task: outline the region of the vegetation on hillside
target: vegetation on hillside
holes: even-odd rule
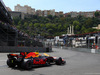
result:
[[[79,34],[84,33],[97,31],[98,30],[91,28],[94,27],[98,26],[99,23],[100,25],[100,18],[97,17],[100,16],[100,15],[97,11],[95,14],[96,17],[91,18],[87,18],[82,16],[74,17],[76,18],[71,18],[70,15],[68,17],[58,16],[60,17],[49,15],[47,17],[43,17],[35,15],[34,16],[30,18],[26,18],[23,20],[19,18],[15,17],[17,18],[14,18],[14,25],[20,30],[24,32],[29,34],[31,36],[35,36],[39,34],[43,36],[55,36],[65,34],[67,33],[67,28],[71,25],[75,26],[74,27],[74,30],[75,34]]]

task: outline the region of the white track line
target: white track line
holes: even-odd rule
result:
[[[100,73],[84,73],[87,75],[100,75]]]

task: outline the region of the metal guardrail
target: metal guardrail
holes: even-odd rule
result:
[[[52,52],[52,48],[46,47],[21,47],[9,46],[0,46],[0,52],[33,52],[37,51],[42,52]]]
[[[91,49],[89,48],[71,48],[71,50],[73,50],[78,51],[91,53]],[[100,53],[100,49],[95,49],[95,53]]]
[[[53,48],[59,48],[67,50],[70,50],[83,52],[91,53],[91,48],[76,48],[63,46],[64,47],[58,46],[53,46]],[[100,54],[100,49],[95,49],[95,53]]]

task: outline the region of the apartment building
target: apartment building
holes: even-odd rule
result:
[[[56,16],[64,15],[62,16],[67,17],[69,15],[72,17],[76,17],[80,15],[86,17],[91,17],[89,18],[95,17],[94,12],[95,14],[95,11],[89,12],[74,12],[74,11],[67,13],[63,13],[63,11],[55,12],[55,9],[49,10],[36,10],[35,12],[35,9],[30,7],[31,6],[26,5],[22,6],[19,4],[18,3],[15,7],[15,11],[20,12],[27,14],[33,15],[44,16],[45,17],[49,15]],[[97,11],[99,11],[98,9]],[[10,10],[10,9],[9,8],[9,10]]]
[[[55,16],[59,16],[59,13],[57,12],[55,12]]]
[[[63,11],[59,11],[59,15],[63,15],[64,14]]]
[[[58,11],[60,12],[55,12],[55,16],[60,16],[61,15],[65,16],[66,15],[62,12],[64,11]]]
[[[85,17],[91,17],[89,18],[95,17],[94,13],[96,12],[85,12]]]
[[[26,14],[30,14],[34,15],[35,13],[35,9],[30,7],[31,6],[25,5],[26,6],[22,6],[19,4],[18,3],[16,7],[15,5],[15,11],[21,12]]]
[[[66,13],[65,12],[64,17],[68,17],[70,14],[71,13]]]
[[[51,10],[50,11],[50,15],[55,16],[55,9]]]
[[[94,14],[96,12],[92,11],[94,12],[70,12],[71,17],[76,17],[80,15],[86,17],[91,17],[89,18],[95,17]],[[67,14],[66,12],[66,14],[65,17]]]
[[[48,13],[47,10],[45,10],[43,11],[43,15],[45,18],[48,14],[46,13]]]
[[[76,17],[80,14],[79,13],[75,12],[70,12],[71,17]]]
[[[42,12],[42,16],[46,16],[45,17],[49,15],[55,16],[55,9],[51,10],[43,10]]]
[[[46,17],[46,16],[50,15],[54,16],[57,15],[55,16],[63,15],[63,11],[58,12],[58,15],[57,12],[55,12],[55,9],[49,10],[42,10],[44,11],[40,10],[36,10],[35,12],[35,9],[30,7],[31,6],[26,5],[22,6],[19,4],[18,3],[15,7],[15,11],[20,12],[27,14],[35,15],[42,16]]]
[[[42,11],[40,10],[36,10],[35,15],[42,16]]]

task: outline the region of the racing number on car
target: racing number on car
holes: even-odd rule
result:
[[[46,60],[40,59],[34,59],[33,62],[33,64],[45,64],[46,62]]]

